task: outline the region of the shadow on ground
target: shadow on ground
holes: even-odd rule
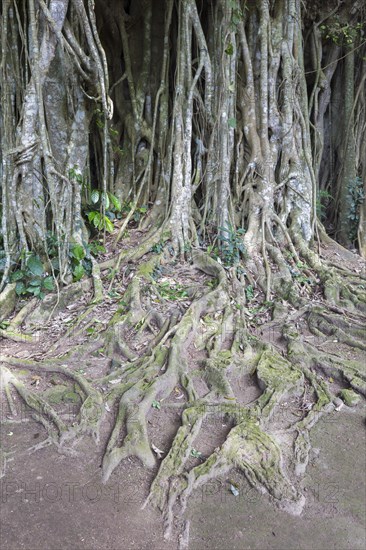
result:
[[[17,437],[17,458],[8,460],[6,475],[1,481],[1,520],[0,543],[2,550],[79,550],[127,550],[135,548],[141,550],[177,549],[177,541],[163,541],[161,517],[150,509],[140,510],[149,485],[148,475],[136,459],[124,462],[112,476],[107,485],[101,485],[97,450],[84,448],[77,459],[58,455],[52,447],[30,454],[19,447],[29,443],[29,434],[34,431],[33,438],[39,437],[39,425],[27,423],[2,431],[5,440]],[[334,413],[321,420],[312,433],[312,458],[302,485],[307,499],[307,504],[301,517],[293,517],[273,507],[266,497],[259,494],[233,472],[232,477],[239,486],[239,496],[235,497],[229,490],[230,477],[208,484],[195,494],[189,504],[188,512],[191,522],[189,550],[217,549],[222,550],[276,549],[280,550],[307,549],[327,549],[353,550],[366,548],[365,529],[366,500],[365,487],[366,450],[365,429],[365,407],[351,410],[344,407],[340,413]]]

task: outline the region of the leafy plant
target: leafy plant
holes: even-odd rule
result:
[[[161,405],[159,401],[155,400],[153,400],[152,403],[152,407],[158,410],[162,409],[161,408]]]
[[[333,199],[332,195],[327,191],[325,190],[319,190],[318,196],[316,201],[316,205],[317,215],[320,220],[324,222],[326,217],[326,210]]]
[[[241,3],[236,0],[230,0],[229,4],[231,8],[231,20],[230,22],[231,30],[235,32],[237,29],[237,27],[244,17],[244,13],[240,5]],[[244,9],[248,9],[246,5],[244,5]]]
[[[113,224],[107,215],[103,215],[101,212],[97,211],[91,211],[87,213],[89,223],[93,225],[94,227],[100,231],[105,230],[110,233],[112,233],[114,229],[114,225]]]
[[[349,238],[354,242],[357,238],[357,234],[359,222],[359,212],[360,206],[365,198],[365,194],[364,190],[363,183],[360,177],[357,177],[349,181],[347,199],[349,207],[349,212],[347,217],[350,223],[349,226]]]
[[[75,282],[80,280],[85,274],[90,275],[92,271],[92,265],[90,257],[88,257],[88,247],[85,247],[79,244],[75,243],[70,246],[69,252],[69,256],[72,270],[73,278]]]
[[[178,283],[173,284],[168,281],[164,281],[156,286],[157,289],[161,297],[166,299],[175,301],[177,300],[186,299],[188,296],[188,294],[184,287]]]
[[[110,192],[101,192],[95,188],[90,194],[90,205],[99,206],[99,210],[89,210],[86,212],[89,223],[100,231],[104,230],[110,233],[114,231],[114,226],[112,222],[121,211],[122,207],[118,198]]]
[[[108,124],[108,131],[113,151],[117,156],[121,156],[125,153],[122,147],[120,147],[120,135],[119,131],[114,128]],[[102,109],[97,108],[94,112],[95,118],[95,124],[100,130],[104,132],[105,124],[105,117],[104,113]]]
[[[155,253],[160,254],[164,248],[165,244],[163,241],[159,241],[159,242],[153,245],[151,249],[151,251]]]
[[[74,281],[79,281],[83,276],[85,272],[84,266],[82,264],[82,260],[84,259],[85,255],[85,250],[81,247],[80,247],[83,252],[83,256],[82,254],[78,252],[79,248],[80,245],[75,245],[71,250],[70,254],[72,259],[73,269],[73,275]]]
[[[325,38],[331,40],[335,44],[339,46],[345,44],[350,45],[354,43],[357,39],[359,37],[363,36],[363,31],[364,23],[359,22],[353,25],[348,22],[345,23],[340,21],[340,18],[336,15],[333,21],[327,25],[324,24],[320,26],[320,28]]]
[[[254,290],[252,285],[248,285],[245,289],[246,298],[249,303],[254,297]]]
[[[33,253],[29,253],[25,262],[25,267],[12,273],[9,280],[16,283],[16,294],[19,296],[28,294],[33,295],[41,299],[43,299],[48,291],[54,290],[54,286],[53,277],[45,273],[43,265],[39,257]]]
[[[136,207],[134,211],[133,218],[133,220],[137,223],[139,222],[146,213],[147,211],[147,206],[143,205],[142,206]],[[122,212],[127,213],[129,213],[135,206],[135,204],[131,201],[125,201],[123,205],[122,206]]]
[[[122,206],[120,201],[116,196],[109,192],[102,192],[97,189],[92,189],[91,184],[83,176],[77,166],[75,166],[69,170],[69,178],[80,184],[84,192],[84,202],[88,205],[84,209],[84,213],[90,225],[100,231],[113,232],[114,226],[112,222],[116,217],[120,217]]]
[[[240,254],[245,255],[245,247],[242,238],[245,233],[244,229],[240,228],[236,230],[230,223],[227,227],[219,227],[220,234],[218,238],[220,243],[219,251],[220,257],[223,263],[226,267],[230,267],[235,265],[239,263],[240,259]]]
[[[91,254],[96,257],[100,255],[100,254],[104,254],[106,252],[106,248],[97,241],[95,240],[93,240],[88,243],[87,248],[90,253]]]

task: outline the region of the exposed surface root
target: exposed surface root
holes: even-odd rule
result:
[[[60,450],[65,450],[82,435],[91,435],[98,444],[102,422],[106,414],[114,414],[114,423],[107,438],[102,463],[102,475],[105,482],[127,457],[136,457],[150,470],[159,467],[145,504],[153,504],[163,512],[168,538],[185,509],[190,493],[217,476],[224,476],[234,468],[241,471],[252,485],[289,513],[300,514],[306,501],[299,488],[309,460],[311,429],[321,416],[340,409],[342,401],[349,405],[356,403],[359,394],[366,396],[366,374],[362,354],[365,349],[365,292],[357,274],[340,279],[339,271],[328,266],[298,239],[298,249],[304,264],[299,263],[299,257],[289,260],[288,253],[268,244],[268,270],[272,273],[270,287],[265,282],[266,269],[255,275],[252,263],[248,263],[246,274],[240,279],[235,269],[227,269],[199,249],[193,252],[191,263],[177,264],[172,272],[162,254],[151,255],[132,267],[132,277],[118,279],[116,270],[111,274],[119,298],[103,309],[102,296],[106,301],[104,267],[93,266],[94,300],[74,315],[68,328],[43,355],[25,359],[9,355],[0,355],[1,386],[11,418],[16,419],[19,398],[46,429],[48,437],[42,444],[55,443]],[[71,419],[62,406],[47,401],[47,394],[22,381],[22,369],[39,377],[61,376],[61,396],[70,383],[78,406]],[[180,423],[161,449],[154,443],[161,435],[152,431],[152,417],[176,413],[180,414]],[[89,281],[61,293],[61,299],[49,298],[47,307],[54,307],[54,315],[91,288]],[[204,454],[198,450],[204,443],[209,423],[218,417],[220,426],[225,427],[216,446]],[[46,306],[44,302],[27,316],[26,327],[39,320],[46,324]],[[333,341],[349,350],[347,358],[325,349]],[[117,265],[125,259],[141,258],[149,249],[144,242],[143,250],[130,252],[128,256],[120,255]],[[173,279],[171,273],[180,273],[181,280],[191,277],[195,284],[184,287]],[[244,290],[246,279],[253,286],[258,279],[256,298]],[[18,331],[25,317],[21,311],[10,326]],[[274,291],[281,299],[274,304],[267,301]],[[294,260],[303,271],[302,279],[294,269]],[[107,314],[107,323],[98,318]],[[322,286],[324,298],[318,293]]]

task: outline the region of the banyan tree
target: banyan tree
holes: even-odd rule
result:
[[[350,248],[366,257],[366,85],[365,5],[363,1],[233,0],[4,0],[1,5],[0,112],[1,260],[1,288],[24,297],[34,294],[0,331],[8,343],[23,341],[32,350],[31,326],[45,322],[85,291],[90,301],[44,355],[22,360],[7,352],[0,356],[2,384],[10,409],[22,399],[45,427],[47,437],[61,452],[86,433],[98,440],[106,403],[115,413],[115,422],[103,455],[102,475],[106,482],[125,457],[136,456],[156,473],[146,504],[158,506],[165,513],[167,533],[173,528],[176,510],[183,507],[192,491],[214,477],[237,467],[258,490],[268,493],[275,503],[292,513],[300,513],[305,501],[298,484],[307,467],[311,428],[321,416],[340,407],[340,400],[326,378],[340,380],[349,399],[366,394],[366,374],[360,353],[365,350],[363,322],[366,314],[366,275],[323,253],[326,246],[346,256]],[[54,372],[78,386],[82,402],[73,422],[64,421],[61,413],[16,375],[20,367],[47,376]],[[163,455],[150,439],[148,416],[173,404],[175,392],[181,393],[181,422]],[[219,410],[231,425],[219,446],[193,466],[188,464],[193,448],[209,417]],[[197,284],[185,291],[158,282],[164,270],[195,274]],[[298,404],[298,414],[279,429],[275,411],[290,397]],[[239,380],[254,380],[261,392],[251,403],[241,400],[236,388]],[[329,337],[352,351],[348,359],[320,347]],[[89,242],[97,237],[107,242],[111,253],[100,260]],[[90,328],[108,296],[111,313],[107,323]],[[253,317],[262,315],[275,338],[253,330]],[[103,365],[103,369],[90,376],[74,370],[75,360],[84,365]]]

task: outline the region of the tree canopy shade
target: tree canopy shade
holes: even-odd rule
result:
[[[179,381],[188,399],[181,426],[151,488],[150,499],[166,512],[168,532],[172,525],[174,504],[206,480],[235,466],[243,470],[254,485],[265,489],[287,510],[300,512],[304,498],[282,470],[282,450],[271,435],[271,420],[278,403],[288,394],[300,395],[309,384],[313,397],[312,406],[291,431],[295,453],[288,459],[300,476],[308,462],[309,430],[323,412],[331,408],[336,397],[314,369],[316,365],[335,373],[358,392],[366,393],[366,377],[359,361],[341,361],[303,341],[296,322],[300,317],[315,336],[333,335],[356,350],[363,350],[361,320],[366,311],[365,277],[320,257],[324,242],[342,250],[330,237],[366,256],[366,136],[366,14],[364,1],[236,0],[48,0],[3,0],[1,8],[1,110],[0,114],[2,223],[1,258],[2,287],[12,280],[25,295],[35,270],[52,275],[60,288],[83,277],[87,259],[96,289],[91,312],[104,293],[100,269],[112,268],[109,291],[126,262],[139,262],[146,254],[155,253],[137,272],[125,292],[124,302],[96,344],[124,358],[119,372],[120,384],[111,397],[118,401],[119,413],[103,459],[103,475],[106,480],[124,457],[136,454],[148,468],[155,464],[146,421],[151,402],[167,398]],[[167,318],[144,304],[143,281],[150,280],[167,248],[172,262],[184,259],[215,280],[210,290],[192,301],[185,311],[170,313]],[[97,437],[103,398],[97,386],[53,359],[27,363],[29,367],[64,373],[80,385],[84,398],[77,429],[66,426],[50,407],[44,413],[56,425],[58,445],[85,431]],[[209,407],[223,406],[235,425],[222,446],[189,472],[184,466]],[[248,312],[254,292],[259,292],[263,305],[281,325],[288,356],[250,334]],[[253,406],[230,403],[236,397],[228,374],[244,362],[257,377],[264,392]],[[123,243],[118,255],[99,266],[87,243],[92,232],[114,232],[113,220],[123,208],[126,214],[115,232],[115,243]],[[205,355],[202,373],[208,393],[200,394],[187,358],[201,320],[211,318],[213,327],[199,342]],[[137,358],[125,342],[131,328],[151,334],[146,350]],[[132,219],[136,221],[145,238],[131,250],[122,246]],[[37,404],[7,368],[3,367],[6,382],[13,385],[30,406]],[[37,297],[49,290],[42,280],[34,293]],[[16,367],[23,363],[8,356],[0,359]],[[16,325],[5,335],[16,339]]]

